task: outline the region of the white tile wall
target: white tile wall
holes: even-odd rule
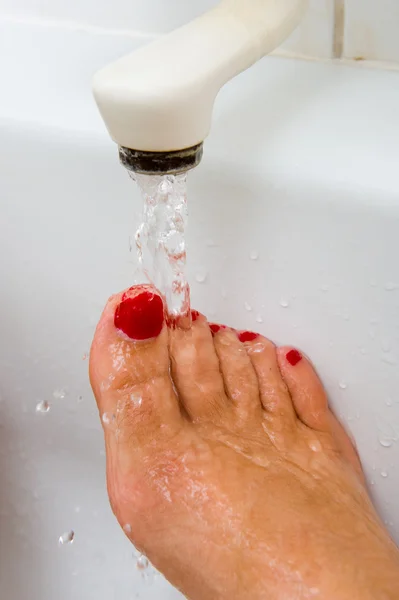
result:
[[[348,58],[361,58],[380,61],[399,61],[399,0],[346,0],[345,13],[344,56]]]
[[[0,13],[12,16],[17,16],[65,20],[113,29],[118,29],[160,33],[168,31],[186,22],[218,4],[218,0],[0,0]]]
[[[332,58],[334,54],[333,49],[341,48],[343,43],[343,58],[362,58],[377,61],[399,61],[399,0],[310,0],[308,13],[299,27],[278,51],[322,59]],[[99,27],[114,32],[129,32],[157,34],[165,33],[199,15],[217,4],[219,0],[21,0],[0,0],[0,16],[10,17],[15,20],[41,20],[61,24],[66,22],[89,26]],[[345,26],[342,40],[334,36],[335,26],[335,11],[338,6],[345,6]]]
[[[218,0],[70,0],[66,2],[62,0],[1,0],[0,14],[15,17],[67,21],[116,30],[161,33],[169,31],[195,17],[218,4]],[[334,19],[334,0],[310,0],[310,8],[303,22],[282,48],[292,53],[325,58],[331,57]]]
[[[285,43],[283,44],[282,48],[292,53],[311,57],[326,58],[331,58],[333,50],[334,22],[334,12],[335,14],[334,0],[310,0],[308,13],[301,24]]]

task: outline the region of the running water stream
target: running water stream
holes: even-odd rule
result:
[[[186,173],[175,175],[160,175],[160,176],[137,174],[133,176],[140,189],[143,197],[144,205],[142,222],[136,233],[136,244],[140,266],[147,280],[153,284],[162,294],[168,311],[169,318],[184,325],[184,317],[190,317],[190,290],[186,277],[186,251],[185,232],[188,219]]]

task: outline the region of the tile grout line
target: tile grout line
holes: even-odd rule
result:
[[[334,21],[333,44],[333,59],[342,59],[344,54],[344,45],[345,23],[345,0],[334,0]]]

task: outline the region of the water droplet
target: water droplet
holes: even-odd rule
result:
[[[376,484],[375,483],[374,480],[371,480],[370,483],[372,486]]]
[[[79,404],[83,402],[83,397],[84,396],[80,395],[77,400]]]
[[[346,390],[348,388],[348,384],[347,383],[342,381],[342,382],[339,383],[339,388],[342,390]]]
[[[66,390],[64,389],[58,389],[53,392],[53,397],[58,400],[59,399],[64,399],[66,396]]]
[[[196,274],[195,278],[197,282],[201,284],[206,282],[207,278],[208,275],[206,271],[200,271]]]
[[[126,534],[130,534],[132,532],[132,528],[130,524],[125,524],[123,527],[123,529]]]
[[[162,194],[166,195],[171,193],[173,191],[173,187],[171,182],[168,178],[164,178],[160,184],[159,186],[159,190]]]
[[[389,477],[388,476],[388,472],[384,470],[382,471],[380,472],[382,473],[380,473],[383,478]]]
[[[366,349],[365,348],[361,348],[360,351],[360,352],[362,355],[366,355],[367,353]]]
[[[245,309],[249,312],[251,312],[253,310],[251,305],[247,302],[245,302],[244,305]]]
[[[310,449],[314,452],[320,452],[322,449],[321,443],[318,441],[313,441],[309,443],[309,445]]]
[[[384,338],[381,343],[381,347],[383,352],[390,352],[392,349],[392,342],[388,339]]]
[[[393,402],[391,398],[387,398],[386,401],[386,405],[390,407],[393,405]]]
[[[250,259],[254,261],[257,261],[259,259],[259,255],[258,251],[254,250],[252,250],[250,254]]]
[[[116,418],[114,414],[108,413],[104,413],[102,416],[102,422],[107,426],[108,426],[114,423]]]
[[[385,354],[381,357],[382,362],[383,362],[389,365],[394,366],[397,364],[397,360],[394,356]]]
[[[63,533],[59,538],[59,545],[61,545],[72,544],[74,540],[75,536],[75,534],[73,530],[71,530],[71,531]]]
[[[289,307],[289,303],[286,299],[282,299],[280,302],[280,306],[283,308],[287,308]]]
[[[376,280],[372,279],[371,281],[370,279],[370,286],[373,287],[377,287],[377,285],[378,285]]]
[[[36,406],[36,412],[39,413],[48,413],[50,409],[50,404],[46,401],[40,401]]]
[[[322,290],[320,291],[327,292],[329,291],[329,286],[327,284],[323,284],[325,285],[322,285],[320,289]]]
[[[258,343],[254,345],[249,347],[248,348],[247,350],[248,354],[255,354],[262,353],[265,349],[265,345],[261,343]]]
[[[82,359],[84,361],[86,361],[88,359],[89,355],[90,354],[86,352],[86,353],[83,354]]]
[[[139,407],[142,405],[142,401],[143,401],[142,397],[138,395],[133,393],[132,395],[131,393],[130,399],[134,406]]]
[[[399,289],[399,284],[394,282],[387,282],[385,286],[385,290],[389,292],[391,292]]]
[[[393,442],[391,439],[380,439],[380,444],[385,448],[390,448],[392,446]]]
[[[141,571],[145,571],[149,566],[149,562],[146,556],[142,555],[137,559],[136,565],[138,570]]]
[[[258,315],[256,318],[256,322],[260,324],[262,324],[264,321],[263,317],[261,316],[263,315]]]

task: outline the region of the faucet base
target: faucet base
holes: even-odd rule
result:
[[[128,170],[137,173],[150,175],[175,174],[185,172],[194,168],[200,163],[203,155],[203,142],[192,147],[181,150],[165,152],[154,152],[135,150],[130,149],[120,146],[119,151],[120,163]]]

